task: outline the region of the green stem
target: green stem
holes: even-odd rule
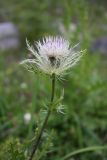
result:
[[[52,106],[49,106],[47,114],[42,126],[39,133],[37,138],[33,147],[33,149],[29,158],[29,160],[33,160],[32,159],[37,150],[42,137],[44,130],[46,127],[49,117],[51,113]],[[52,77],[52,87],[51,100],[50,99],[51,103],[52,103],[54,99],[55,91],[55,74],[53,74]]]

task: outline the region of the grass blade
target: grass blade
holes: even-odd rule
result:
[[[80,149],[70,153],[63,158],[62,160],[66,160],[72,157],[73,156],[74,156],[78,154],[82,154],[82,153],[94,151],[106,149],[107,148],[107,144],[106,146],[96,146],[84,148]]]

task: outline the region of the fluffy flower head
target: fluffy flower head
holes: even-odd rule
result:
[[[76,51],[76,44],[74,47],[70,47],[70,45],[69,41],[64,39],[65,38],[59,37],[53,37],[49,36],[51,37],[46,37],[41,40],[43,41],[39,41],[35,43],[36,49],[27,42],[26,40],[28,49],[34,57],[33,59],[27,59],[21,62],[23,63],[20,64],[25,64],[26,67],[31,71],[35,70],[33,69],[39,70],[46,73],[47,74],[51,75],[53,74],[60,75],[64,74],[66,70],[68,70],[76,64],[80,59],[83,54],[83,51]]]
[[[24,120],[25,124],[29,124],[29,123],[31,120],[31,114],[29,113],[25,113],[24,116]]]

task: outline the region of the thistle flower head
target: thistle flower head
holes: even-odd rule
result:
[[[66,70],[68,70],[76,64],[80,59],[83,54],[83,51],[76,51],[75,49],[77,45],[73,46],[75,47],[70,47],[70,45],[69,41],[64,39],[65,38],[59,37],[53,37],[49,36],[51,37],[46,37],[41,40],[43,41],[39,41],[35,43],[36,49],[32,46],[31,47],[28,41],[26,41],[28,49],[34,57],[33,59],[27,59],[21,62],[21,64],[25,64],[26,67],[32,71],[33,71],[32,68],[34,69],[34,68],[43,72],[50,75],[55,74],[59,76],[60,75],[64,74]]]

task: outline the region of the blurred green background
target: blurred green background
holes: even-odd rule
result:
[[[36,75],[29,72],[19,65],[19,62],[29,55],[27,50],[25,41],[26,37],[32,43],[36,40],[40,39],[44,36],[51,35],[61,35],[70,40],[72,45],[73,45],[79,42],[82,49],[87,49],[87,53],[75,68],[72,69],[71,73],[62,80],[57,82],[57,98],[60,94],[63,87],[65,91],[63,103],[65,106],[65,115],[59,114],[54,114],[50,119],[48,125],[49,131],[53,127],[55,134],[51,136],[52,140],[51,148],[48,151],[41,159],[44,160],[59,160],[69,153],[80,148],[91,146],[103,145],[107,143],[107,1],[93,0],[50,0],[5,0],[0,2],[0,26],[3,24],[8,22],[13,24],[17,27],[19,45],[15,49],[10,48],[2,50],[0,47],[0,160],[24,160],[23,152],[26,145],[22,145],[34,136],[35,129],[44,115],[39,111],[43,109],[44,103],[47,103],[50,97],[50,78]],[[98,151],[78,155],[73,157],[72,160],[107,160],[107,151]],[[0,36],[0,43],[2,42],[2,38]],[[17,157],[12,157],[13,153]],[[26,115],[29,117],[27,122]]]

